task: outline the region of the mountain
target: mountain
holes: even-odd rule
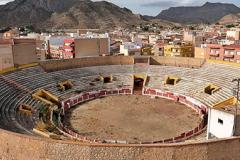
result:
[[[236,14],[230,14],[225,16],[219,20],[219,24],[233,24],[237,22],[240,22],[240,13]]]
[[[90,0],[16,0],[5,5],[0,5],[0,27],[15,26],[19,26],[32,25],[37,28],[41,29],[62,28],[98,28],[102,29],[116,27],[121,26],[123,27],[128,26],[135,25],[143,21],[140,17],[132,13],[132,11],[126,8],[121,8],[111,3],[105,1],[101,1],[93,2]]]
[[[233,4],[223,3],[212,3],[208,2],[203,5],[204,6],[196,7],[172,7],[166,10],[163,10],[156,18],[175,22],[188,24],[199,23],[214,23],[221,19],[223,17],[229,14],[233,14],[240,13],[240,8],[239,8]]]

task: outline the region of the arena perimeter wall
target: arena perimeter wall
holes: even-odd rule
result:
[[[198,68],[202,67],[202,66],[205,62],[205,60],[204,59],[196,58],[178,57],[165,57],[159,56],[155,56],[150,58],[150,64],[153,65],[161,65],[174,66],[181,67],[194,68]]]
[[[185,144],[181,143],[177,144],[148,145],[105,145],[83,144],[72,142],[57,141],[48,139],[38,138],[22,135],[0,130],[0,160],[44,160],[48,159],[53,160],[144,160],[205,160],[239,160],[240,154],[240,138],[235,138],[209,142],[207,143],[191,143]]]
[[[75,59],[65,60],[58,60],[44,61],[40,62],[40,64],[45,70],[45,71],[49,72],[68,69],[94,66],[115,65],[131,65],[135,64],[135,59],[138,59],[131,56],[107,56],[105,57],[88,57]],[[149,59],[148,64],[151,65],[164,65],[182,67],[195,68],[199,68],[205,63],[204,59],[187,58],[181,57],[163,57],[159,56],[157,57],[144,57],[148,59]]]
[[[44,70],[48,72],[62,70],[76,68],[80,68],[94,66],[114,65],[130,65],[134,64],[134,57],[114,56],[108,56],[106,57],[89,57],[76,59],[64,60],[55,60],[40,62],[40,64],[44,69]]]

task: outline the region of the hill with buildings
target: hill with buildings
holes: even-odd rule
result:
[[[103,1],[95,2],[88,0],[16,0],[5,5],[0,5],[0,27],[15,26],[19,26],[32,25],[37,28],[43,29],[44,28],[55,28],[53,29],[62,28],[104,28],[135,25],[143,21],[140,17],[132,13],[132,11],[126,8],[121,8],[111,3]]]
[[[223,3],[212,3],[208,2],[203,5],[204,6],[188,7],[172,7],[166,10],[164,10],[155,18],[157,18],[174,22],[181,23],[189,24],[204,23],[214,23],[218,21],[223,17],[230,14],[235,14],[240,13],[240,8],[239,8],[233,4]]]

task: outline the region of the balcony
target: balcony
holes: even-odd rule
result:
[[[232,54],[224,54],[224,58],[234,58],[234,55]]]
[[[172,52],[172,55],[175,56],[180,56],[182,54],[179,52]]]
[[[235,52],[234,50],[225,50],[224,54],[224,58],[234,58]]]
[[[209,54],[211,57],[219,57],[220,55],[220,51],[216,49],[212,49]]]
[[[208,54],[212,57],[219,57],[220,54],[218,53],[210,53]]]

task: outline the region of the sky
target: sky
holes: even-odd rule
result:
[[[125,7],[131,9],[134,13],[138,14],[155,16],[161,12],[161,10],[168,9],[169,7],[182,6],[198,6],[202,5],[208,1],[209,2],[218,2],[229,3],[233,3],[238,6],[240,6],[240,0],[105,0],[111,2],[121,7]],[[0,4],[4,4],[13,0],[0,0]],[[99,0],[92,0],[95,1],[101,1]]]

